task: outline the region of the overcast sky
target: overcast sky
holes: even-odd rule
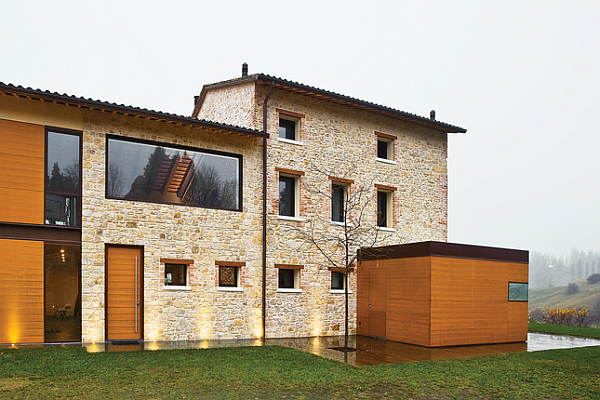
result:
[[[99,2],[14,0],[0,5],[0,81],[189,116],[201,85],[240,76],[242,62],[249,62],[250,73],[262,72],[425,116],[435,108],[438,120],[467,128],[466,134],[449,137],[449,241],[525,249],[560,254],[573,248],[600,251],[600,182],[600,131],[598,124],[600,105],[600,1],[474,1],[225,1],[106,1]]]

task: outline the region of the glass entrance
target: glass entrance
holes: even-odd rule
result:
[[[81,342],[81,246],[51,245],[46,244],[44,250],[44,342]]]

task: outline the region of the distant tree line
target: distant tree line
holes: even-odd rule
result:
[[[529,288],[534,289],[563,286],[580,279],[586,279],[592,275],[600,273],[600,252],[595,252],[591,251],[587,252],[578,250],[573,248],[568,255],[557,256],[533,251],[530,256],[529,275]]]

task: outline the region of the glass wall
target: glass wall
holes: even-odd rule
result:
[[[80,226],[81,189],[80,168],[80,135],[47,131],[46,173],[45,206],[45,224],[58,225]]]
[[[106,198],[216,208],[232,210],[241,210],[241,183],[242,157],[238,155],[212,152],[196,149],[191,149],[112,138],[108,138],[106,182]]]
[[[80,280],[81,272],[81,246],[50,245],[46,244],[44,248],[44,320],[45,342],[77,342],[81,340],[81,305],[80,292],[81,284]]]

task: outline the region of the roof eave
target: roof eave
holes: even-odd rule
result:
[[[127,115],[141,117],[150,120],[200,127],[236,134],[257,137],[268,137],[269,135],[259,131],[225,124],[172,114],[105,102],[77,97],[13,85],[0,83],[0,92],[7,94],[25,98],[35,99],[67,105],[79,107],[96,111],[100,111],[109,112],[122,115]]]
[[[208,91],[217,88],[235,85],[251,81],[259,81],[268,84],[275,83],[276,87],[284,90],[287,88],[300,92],[311,93],[316,97],[354,108],[385,115],[405,122],[415,124],[446,133],[466,133],[467,129],[439,121],[387,107],[366,101],[298,83],[260,73],[250,75],[210,84],[204,85],[196,102],[192,117],[197,117],[202,104]]]

